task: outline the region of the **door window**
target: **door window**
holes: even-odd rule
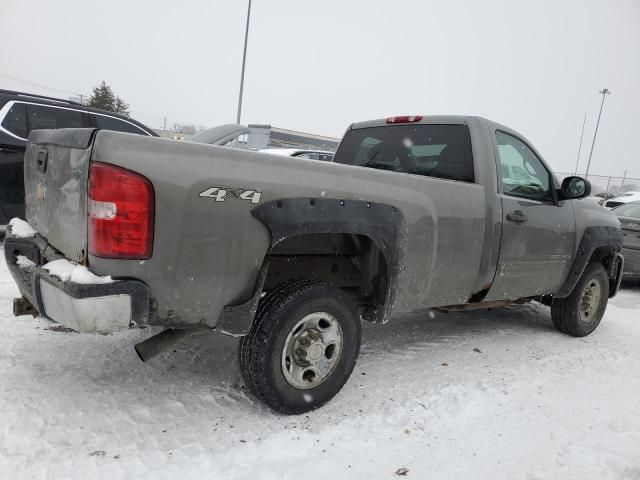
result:
[[[8,131],[22,138],[27,138],[28,134],[25,105],[20,103],[15,103],[7,113],[2,122],[2,127]]]
[[[505,194],[543,200],[551,199],[550,180],[550,174],[536,154],[523,142],[517,138],[497,130],[496,135],[497,141],[503,190]]]
[[[147,133],[138,127],[130,123],[124,121],[117,118],[104,115],[93,115],[95,124],[97,128],[128,133],[132,133],[139,134],[148,135]]]
[[[75,110],[51,107],[43,105],[27,105],[28,127],[29,131],[40,129],[80,128],[87,127],[87,123],[83,120],[83,112]]]

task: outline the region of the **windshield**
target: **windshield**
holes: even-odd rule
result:
[[[625,204],[613,210],[616,215],[620,216],[636,218],[640,218],[640,202],[635,202],[633,203]]]

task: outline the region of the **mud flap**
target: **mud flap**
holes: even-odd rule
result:
[[[224,307],[218,322],[216,329],[226,335],[237,337],[238,336],[244,336],[248,334],[257,310],[267,276],[269,264],[267,262],[262,268],[259,275],[251,298],[242,303],[237,304]]]

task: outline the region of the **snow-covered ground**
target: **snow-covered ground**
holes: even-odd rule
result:
[[[640,479],[640,289],[622,291],[610,304],[602,325],[594,334],[581,340],[565,336],[553,330],[547,308],[537,305],[453,314],[416,314],[379,327],[365,325],[361,357],[350,381],[332,402],[316,412],[296,417],[277,416],[245,395],[236,360],[237,340],[219,335],[196,336],[145,365],[138,360],[131,345],[151,335],[151,329],[99,337],[68,332],[43,319],[12,318],[11,301],[18,291],[0,259],[0,478],[121,479],[131,478],[230,479],[368,479],[401,478],[395,472],[406,467],[408,479]]]

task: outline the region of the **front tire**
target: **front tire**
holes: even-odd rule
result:
[[[347,381],[355,365],[360,346],[361,328],[355,304],[345,292],[326,283],[307,280],[293,280],[283,284],[268,293],[261,301],[251,330],[240,342],[240,365],[243,377],[250,393],[276,411],[285,414],[299,414],[318,408],[335,396]]]
[[[565,298],[553,298],[551,306],[551,314],[554,325],[562,332],[575,337],[583,337],[593,332],[600,323],[608,302],[609,294],[609,281],[607,273],[603,265],[597,261],[589,264],[578,282],[569,296]]]

